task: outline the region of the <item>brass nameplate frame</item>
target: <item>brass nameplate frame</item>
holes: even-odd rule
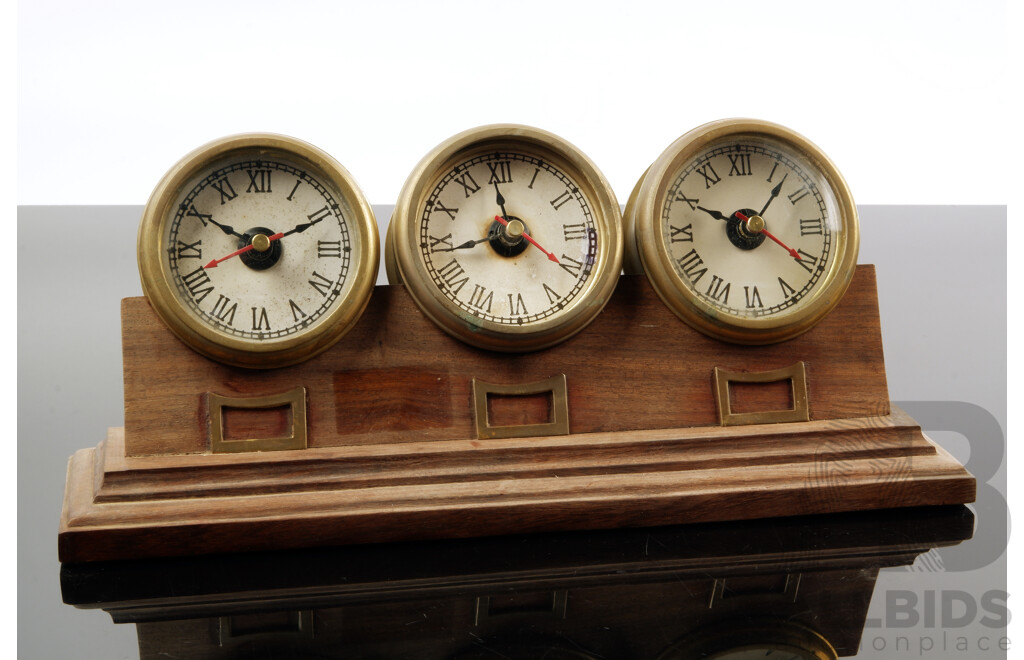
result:
[[[726,589],[728,580],[740,583],[737,595],[741,596],[749,602],[750,598],[767,599],[774,599],[778,602],[796,602],[802,575],[801,573],[787,573],[781,588],[762,587],[755,589],[744,589],[742,583],[744,578],[719,578],[715,580],[708,606],[710,608],[721,605],[731,597]]]
[[[800,361],[788,367],[762,372],[730,372],[715,366],[713,374],[713,389],[718,411],[720,425],[730,426],[810,421],[805,362]],[[780,382],[789,379],[793,407],[789,409],[738,413],[733,412],[730,383],[740,383],[751,384]]]
[[[478,439],[507,438],[565,435],[569,434],[569,422],[566,375],[561,374],[538,382],[511,385],[487,383],[476,379],[472,379],[473,405],[476,432]],[[511,397],[544,394],[551,394],[551,421],[546,423],[511,425],[491,425],[488,412],[488,396],[495,395]]]
[[[535,619],[546,616],[562,620],[566,619],[568,591],[563,589],[545,592],[520,594],[516,592],[511,592],[523,599],[524,603],[512,602],[504,605],[499,602],[500,597],[492,596],[477,596],[474,626],[481,626],[491,621],[504,617],[528,615]],[[540,601],[530,603],[531,598]]]
[[[306,387],[298,387],[279,394],[253,397],[228,397],[208,392],[210,450],[214,453],[236,453],[303,449],[307,448],[307,432]],[[224,409],[249,410],[271,409],[288,406],[291,425],[290,435],[277,437],[257,438],[229,439],[225,437]]]
[[[276,642],[283,643],[314,640],[313,617],[313,610],[298,610],[285,612],[245,614],[218,617],[219,645],[225,647],[241,643],[261,642],[270,643]]]

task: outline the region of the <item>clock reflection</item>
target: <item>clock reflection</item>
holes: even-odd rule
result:
[[[588,658],[753,660],[822,660],[856,655],[879,569],[910,564],[928,549],[957,544],[971,537],[975,516],[959,505],[667,527],[532,535],[139,561],[65,564],[60,571],[64,601],[77,607],[105,609],[116,624],[136,623],[141,657],[246,658],[584,659]]]

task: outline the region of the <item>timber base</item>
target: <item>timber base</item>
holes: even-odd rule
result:
[[[511,533],[652,526],[711,521],[736,520],[911,506],[955,504],[974,501],[975,481],[953,457],[925,437],[911,418],[895,408],[891,416],[729,428],[697,428],[546,437],[488,442],[460,441],[369,447],[345,447],[234,455],[125,458],[123,429],[112,429],[99,447],[78,451],[70,461],[59,543],[60,561],[91,561],[423,539],[458,538]]]
[[[795,339],[770,346],[736,346],[694,332],[667,309],[642,276],[623,276],[606,308],[590,326],[559,346],[520,356],[478,350],[450,338],[424,317],[401,286],[377,287],[360,322],[334,347],[299,366],[258,371],[220,365],[191,351],[164,327],[143,298],[126,299],[122,305],[125,387],[125,428],[112,429],[99,447],[78,451],[70,460],[58,542],[60,561],[92,561],[535,532],[652,526],[972,502],[976,481],[954,458],[926,438],[917,424],[888,401],[873,267],[861,265],[843,301],[817,327]]]

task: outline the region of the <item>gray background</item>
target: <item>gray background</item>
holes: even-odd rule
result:
[[[1000,498],[1006,494],[1005,440],[1006,416],[1006,208],[1001,206],[863,206],[860,262],[877,266],[884,350],[891,398],[917,410],[919,422],[934,429],[931,435],[981,476],[978,506],[979,525],[975,540],[918,562],[913,569],[890,569],[881,574],[868,618],[878,622],[865,630],[862,658],[1005,658],[996,642],[1006,631],[981,624],[982,611],[969,625],[950,631],[949,650],[942,652],[942,630],[924,624],[896,629],[886,625],[885,593],[907,589],[926,599],[929,592],[958,590],[978,599],[989,589],[1006,590],[1006,509]],[[104,437],[106,427],[123,425],[119,306],[122,297],[141,295],[135,259],[135,237],[142,206],[22,206],[18,210],[18,656],[29,658],[129,658],[138,656],[134,626],[113,624],[106,613],[73,609],[61,602],[56,541],[67,459],[77,449],[94,446]],[[975,438],[949,431],[956,423],[940,415],[955,408],[929,402],[967,402],[991,414],[999,429]],[[374,206],[382,236],[391,213],[391,206]],[[952,647],[954,636],[967,637],[973,652],[958,652]],[[991,653],[981,653],[975,646],[982,637],[990,638]],[[896,654],[897,636],[906,638],[910,651]],[[922,638],[932,638],[936,650],[921,652]],[[870,649],[880,641],[887,647],[879,653]]]

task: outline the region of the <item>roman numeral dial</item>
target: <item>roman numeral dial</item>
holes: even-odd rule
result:
[[[816,147],[789,129],[755,120],[726,120],[701,127],[680,138],[658,159],[638,185],[626,213],[635,230],[632,240],[654,286],[678,315],[708,335],[746,343],[765,343],[788,338],[809,329],[835,304],[853,276],[859,238],[856,209],[838,171]]]
[[[358,316],[375,278],[379,251],[376,225],[368,205],[343,168],[313,146],[281,136],[252,134],[220,140],[194,153],[172,174],[176,188],[158,187],[168,198],[148,205],[140,233],[140,270],[147,295],[171,329],[201,352],[222,361],[249,367],[275,367],[305,359],[343,335]],[[149,245],[168,246],[156,252]]]
[[[396,270],[419,305],[444,329],[473,345],[507,351],[532,350],[559,340],[580,329],[602,307],[591,302],[597,291],[613,286],[621,260],[621,231],[616,204],[602,176],[571,146],[555,136],[527,127],[491,126],[457,135],[428,156],[420,179],[413,178],[402,192],[392,220],[394,264],[389,266],[389,274]]]
[[[816,290],[832,258],[835,205],[827,203],[827,183],[811,169],[811,164],[779,146],[753,141],[731,141],[701,151],[673,177],[662,209],[664,242],[675,259],[677,275],[692,289],[693,295],[710,308],[742,318],[760,318],[786,314]],[[732,283],[743,290],[758,293],[748,299],[728,295]],[[788,292],[769,284],[781,277],[793,289]],[[728,173],[709,186],[708,173],[716,170]],[[700,253],[702,261],[699,271],[686,256]],[[712,283],[700,282],[696,273],[704,274],[705,270]],[[700,204],[696,209],[686,201],[700,195]]]
[[[533,324],[557,314],[586,289],[598,250],[598,234],[591,205],[574,178],[563,168],[528,153],[506,150],[482,154],[457,163],[432,187],[420,215],[418,255],[435,287],[451,304],[481,320],[515,328]],[[481,182],[480,188],[466,187],[466,182]]]

